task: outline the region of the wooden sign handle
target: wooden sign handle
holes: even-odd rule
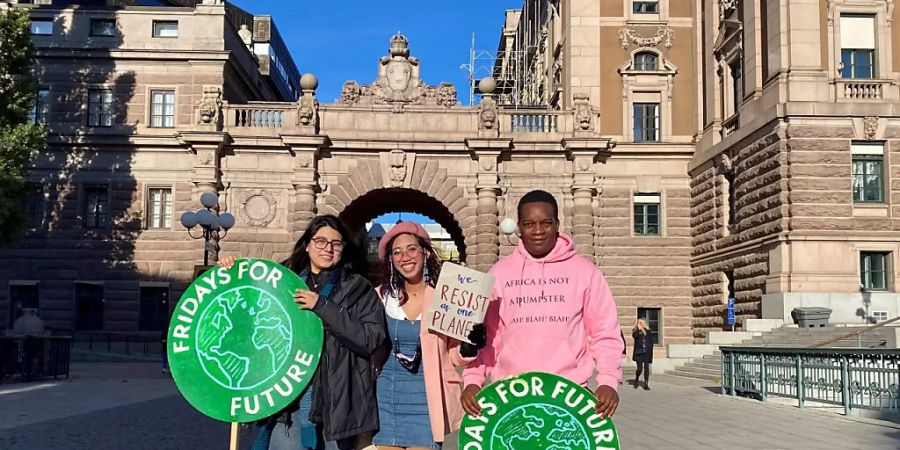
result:
[[[239,423],[233,421],[231,424],[230,441],[229,450],[238,450],[238,437]]]

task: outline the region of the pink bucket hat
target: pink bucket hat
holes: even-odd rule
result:
[[[415,235],[423,239],[426,243],[431,244],[431,240],[426,230],[419,224],[415,222],[405,221],[394,225],[381,239],[378,246],[378,253],[379,259],[384,259],[387,245],[397,236],[401,234],[410,234]]]

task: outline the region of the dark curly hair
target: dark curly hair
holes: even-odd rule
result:
[[[345,244],[339,260],[336,266],[340,266],[345,272],[364,274],[367,267],[363,253],[346,226],[339,218],[333,215],[322,215],[314,217],[303,234],[296,243],[290,256],[283,264],[298,274],[310,267],[310,259],[306,249],[313,236],[322,228],[329,227],[337,231],[340,235]]]
[[[390,250],[395,239],[404,234],[400,234],[387,241],[385,254],[381,262],[380,275],[380,282],[379,293],[383,296],[396,294],[401,306],[409,299],[405,287],[405,281],[403,277],[397,273],[396,280],[392,280],[394,273]],[[440,271],[441,266],[436,252],[432,244],[426,241],[418,235],[414,235],[418,244],[428,255],[425,260],[424,265],[429,274],[428,280],[424,280],[429,287],[435,287]],[[397,292],[393,292],[395,288]]]

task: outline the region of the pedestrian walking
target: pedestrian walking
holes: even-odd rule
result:
[[[634,382],[634,389],[639,388],[639,378],[643,372],[644,385],[643,386],[644,390],[650,390],[649,386],[650,368],[653,358],[653,341],[652,336],[646,321],[642,318],[639,318],[634,328],[632,334],[634,341],[633,355],[632,358],[637,365]]]
[[[301,309],[310,310],[322,320],[324,327],[324,345],[318,368],[308,387],[294,405],[263,422],[252,450],[353,450],[371,445],[371,438],[379,427],[375,385],[376,366],[374,357],[378,348],[385,342],[387,331],[383,306],[370,283],[359,273],[366,268],[362,253],[341,221],[333,215],[322,215],[314,218],[295,245],[292,254],[283,264],[301,276],[311,290],[297,290],[293,299]],[[232,257],[219,262],[221,266],[230,267],[236,258]]]
[[[388,326],[390,355],[377,379],[377,389],[380,429],[373,441],[381,450],[416,449],[440,449],[446,435],[459,428],[463,414],[460,402],[461,376],[456,369],[465,365],[474,359],[475,351],[471,350],[469,358],[461,356],[461,342],[428,329],[422,322],[422,315],[431,303],[440,269],[440,264],[428,233],[420,224],[406,221],[395,225],[382,237],[378,247],[378,255],[381,262],[380,284],[376,289],[384,304]]]
[[[537,371],[557,374],[585,386],[596,369],[596,412],[610,417],[618,407],[619,398],[616,390],[621,378],[621,354],[623,346],[615,302],[605,279],[595,264],[577,253],[571,237],[559,232],[558,204],[551,194],[538,190],[524,194],[517,206],[520,240],[516,250],[496,263],[490,272],[495,278],[493,300],[489,305],[485,320],[487,344],[463,373],[464,388],[462,402],[465,411],[476,416],[482,411],[475,398],[488,377],[495,381],[524,372]],[[615,336],[615,330],[620,330],[620,337]]]

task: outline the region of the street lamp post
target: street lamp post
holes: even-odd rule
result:
[[[181,223],[187,230],[189,236],[195,239],[203,238],[205,242],[204,249],[204,266],[209,266],[209,253],[214,253],[218,258],[218,241],[226,236],[228,230],[234,226],[235,222],[234,216],[227,212],[222,214],[218,214],[218,195],[214,192],[205,192],[199,197],[203,207],[196,212],[189,211],[182,214],[180,218]],[[194,236],[190,231],[199,225],[202,229],[202,235]]]

